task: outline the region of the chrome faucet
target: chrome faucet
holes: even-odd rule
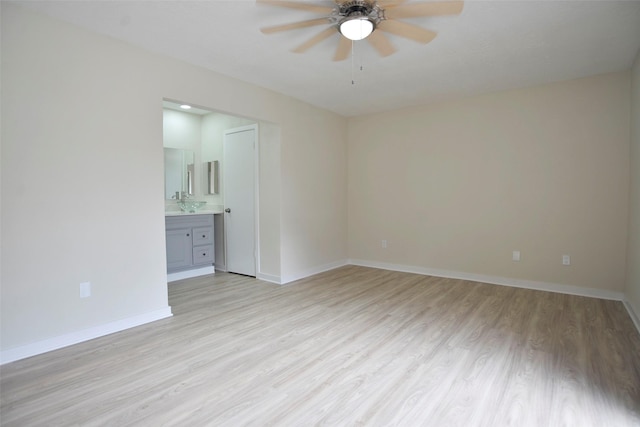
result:
[[[185,191],[176,191],[174,196],[171,197],[177,201],[184,201],[190,197],[190,195]]]

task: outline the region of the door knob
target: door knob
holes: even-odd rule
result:
[[[226,208],[225,211],[226,213],[230,213],[231,211],[231,209],[230,208]]]

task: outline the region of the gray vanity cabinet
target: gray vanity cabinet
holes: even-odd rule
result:
[[[167,272],[169,273],[213,265],[215,257],[214,248],[214,240],[213,215],[209,214],[197,215],[171,216],[165,217],[166,233]]]

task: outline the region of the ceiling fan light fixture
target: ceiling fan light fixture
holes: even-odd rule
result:
[[[374,23],[368,18],[363,16],[358,16],[356,17],[346,18],[339,24],[339,30],[342,35],[348,39],[355,41],[364,39],[370,35],[375,29]]]

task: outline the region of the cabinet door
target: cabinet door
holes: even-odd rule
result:
[[[191,266],[193,264],[192,253],[192,233],[190,228],[187,229],[166,230],[167,264],[167,272],[177,269]]]

